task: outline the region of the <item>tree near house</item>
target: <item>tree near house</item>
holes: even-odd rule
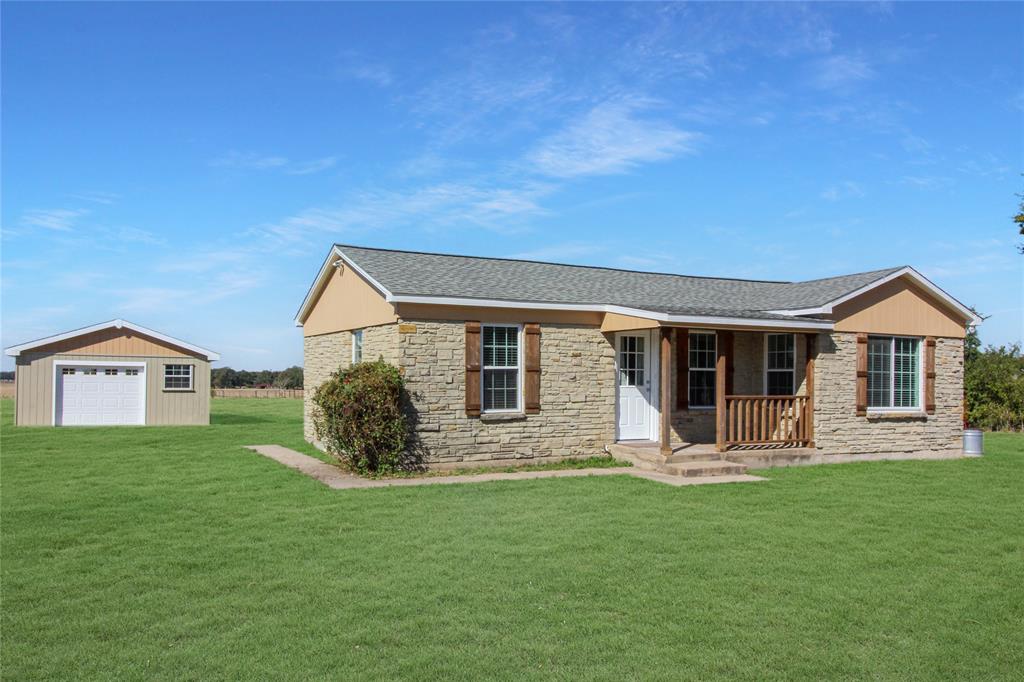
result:
[[[976,331],[972,329],[965,340],[964,358],[965,362],[964,389],[968,412],[968,421],[971,426],[992,430],[1002,430],[1019,431],[1024,430],[1024,357],[1018,344],[997,347],[989,346],[983,349]]]

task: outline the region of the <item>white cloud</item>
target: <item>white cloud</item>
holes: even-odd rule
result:
[[[73,229],[74,225],[80,217],[88,213],[87,209],[33,209],[24,211],[20,222],[24,226],[65,232]]]
[[[281,246],[302,245],[326,235],[336,238],[356,233],[413,226],[422,229],[477,227],[499,231],[514,231],[524,218],[545,213],[538,201],[555,190],[551,185],[533,182],[516,182],[503,185],[481,179],[434,184],[401,191],[371,190],[351,195],[342,207],[312,207],[277,222],[257,226],[250,233],[266,238],[270,244]]]
[[[236,151],[231,151],[222,156],[209,161],[209,166],[218,167],[257,170],[263,170],[282,167],[288,165],[288,159],[283,157],[262,155],[251,152],[244,153]]]
[[[875,73],[871,66],[863,57],[847,55],[834,55],[818,61],[813,67],[812,82],[816,87],[823,89],[843,89],[874,77]]]
[[[569,260],[584,256],[588,256],[607,250],[604,246],[588,242],[568,242],[561,244],[555,244],[528,251],[516,253],[509,257],[531,260],[560,261]]]
[[[115,203],[120,199],[120,195],[110,192],[88,191],[71,194],[70,196],[77,199],[93,203],[107,205],[111,205]]]
[[[380,87],[387,87],[391,85],[393,81],[393,77],[389,68],[379,64],[365,64],[351,67],[343,71],[343,74],[355,79],[369,82]]]
[[[823,190],[821,194],[821,198],[829,201],[837,201],[843,199],[861,198],[866,194],[860,184],[852,181],[843,181],[843,182],[832,185]]]
[[[590,175],[602,175],[624,173],[640,164],[667,160],[682,154],[693,152],[700,135],[678,129],[667,121],[638,118],[636,114],[650,104],[642,100],[626,99],[608,102],[595,107],[561,131],[543,140],[527,155],[526,160],[537,171],[546,175],[565,178]]]
[[[263,155],[252,152],[245,152],[231,151],[208,162],[213,167],[258,171],[273,170],[278,170],[290,175],[306,175],[316,173],[332,167],[336,164],[336,157],[331,156],[305,161],[293,161],[285,157],[279,156]]]
[[[285,169],[286,173],[292,175],[305,175],[319,172],[332,167],[336,164],[336,157],[331,156],[304,162],[299,162],[291,164]]]
[[[931,176],[905,176],[901,178],[901,183],[907,185],[921,189],[935,189],[947,187],[953,184],[953,180],[947,177]]]

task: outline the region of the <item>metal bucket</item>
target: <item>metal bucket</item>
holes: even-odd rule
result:
[[[983,432],[978,429],[965,429],[963,432],[963,453],[970,455],[983,455]]]

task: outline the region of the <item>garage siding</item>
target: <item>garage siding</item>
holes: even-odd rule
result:
[[[23,353],[16,358],[16,424],[24,426],[51,426],[52,422],[54,380],[53,365],[55,360],[75,362],[146,362],[146,425],[200,425],[209,423],[210,366],[208,361],[194,357],[170,356],[130,356],[90,355],[58,353]],[[194,364],[193,390],[185,392],[164,392],[163,387],[164,364]]]

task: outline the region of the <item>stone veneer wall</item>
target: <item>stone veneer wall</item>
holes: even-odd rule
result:
[[[351,364],[352,350],[352,331],[342,331],[333,333],[304,337],[304,436],[307,441],[313,442],[315,438],[311,417],[313,392],[319,386],[335,371]],[[368,360],[376,360],[380,358],[393,365],[398,365],[398,337],[397,324],[388,324],[363,329],[363,359]]]
[[[568,325],[546,324],[541,325],[541,412],[534,415],[468,417],[465,413],[465,327],[462,321],[403,320],[398,338],[399,361],[416,415],[417,448],[427,463],[441,465],[472,461],[581,457],[601,454],[604,446],[615,438],[615,361],[613,344],[596,328]]]
[[[938,338],[936,345],[935,414],[909,417],[856,416],[856,333],[836,333],[820,335],[815,370],[815,434],[816,446],[822,454],[853,454],[956,450],[961,449],[963,384],[963,339]]]

